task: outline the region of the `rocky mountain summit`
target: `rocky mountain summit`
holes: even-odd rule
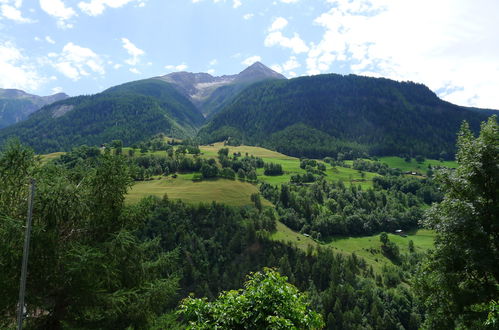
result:
[[[190,99],[196,107],[198,107],[206,117],[216,112],[241,90],[251,84],[261,81],[273,79],[286,79],[286,77],[269,68],[260,62],[256,62],[239,73],[233,75],[213,76],[207,73],[175,72],[156,78],[172,84],[173,84],[178,91]]]

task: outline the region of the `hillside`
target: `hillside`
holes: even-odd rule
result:
[[[162,132],[174,137],[184,137],[193,136],[203,120],[202,116],[190,102],[167,83],[154,79],[150,79],[128,83],[114,87],[95,95],[74,97],[46,106],[32,115],[25,121],[6,128],[0,131],[0,143],[11,137],[18,137],[22,142],[31,146],[38,152],[63,151],[82,144],[97,145],[119,139],[127,145],[135,143]]]
[[[336,156],[339,152],[359,156],[366,153],[374,155],[422,155],[433,158],[447,158],[454,154],[456,134],[463,120],[467,120],[474,130],[478,130],[480,122],[486,119],[493,111],[467,108],[451,104],[440,99],[424,85],[410,82],[398,82],[388,79],[364,77],[352,75],[345,76],[334,74],[329,74],[285,80],[268,81],[256,84],[243,91],[202,129],[199,134],[202,141],[207,143],[226,139],[230,137],[233,141],[265,146],[290,155],[313,157]]]
[[[0,89],[0,129],[24,120],[31,114],[45,105],[68,98],[69,96],[63,93],[59,93],[49,96],[40,96],[29,94],[23,91],[15,89]]]
[[[254,63],[239,73],[233,75],[213,76],[207,73],[175,72],[157,78],[157,79],[171,83],[176,89],[190,100],[206,117],[210,117],[218,112],[242,90],[254,83],[267,80],[286,79],[284,76],[276,72],[259,62]]]

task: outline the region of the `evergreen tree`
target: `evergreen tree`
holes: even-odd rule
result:
[[[446,195],[441,203],[433,206],[426,215],[425,224],[436,231],[435,248],[422,268],[417,285],[417,290],[423,301],[427,311],[426,326],[432,328],[452,328],[456,327],[481,328],[487,318],[489,302],[499,297],[499,129],[495,115],[482,125],[479,137],[475,138],[466,123],[463,124],[458,139],[457,159],[459,166],[455,171],[443,170],[437,173],[436,177]]]

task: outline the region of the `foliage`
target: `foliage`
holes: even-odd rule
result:
[[[487,309],[482,307],[499,296],[499,224],[498,220],[499,208],[499,129],[495,115],[482,125],[480,134],[476,139],[465,122],[458,136],[458,150],[456,158],[459,165],[455,171],[445,170],[437,172],[436,178],[440,183],[445,194],[443,201],[439,204],[435,205],[428,211],[424,224],[434,229],[437,233],[435,248],[422,268],[419,282],[417,288],[427,311],[426,325],[430,328],[448,328],[461,327],[480,328],[487,317]]]
[[[183,301],[178,312],[189,321],[189,328],[196,329],[210,329],[214,328],[227,329],[241,328],[248,329],[319,329],[325,326],[320,315],[310,309],[306,296],[299,292],[297,288],[287,282],[287,278],[272,269],[267,268],[260,272],[254,273],[249,275],[243,289],[230,291],[221,293],[215,301],[209,302],[205,299],[198,299],[188,298]]]
[[[121,156],[103,155],[74,163],[74,155],[69,156],[69,166],[51,164],[41,167],[35,160],[33,151],[14,142],[7,145],[0,157],[0,262],[2,268],[0,275],[0,325],[6,325],[13,319],[16,308],[26,209],[27,183],[31,177],[36,179],[36,187],[26,301],[28,313],[35,316],[27,319],[28,327],[58,329],[63,328],[125,328],[129,326],[142,329],[159,313],[173,304],[179,284],[175,266],[178,252],[159,250],[159,239],[139,240],[134,233],[143,224],[141,206],[123,207],[124,196],[131,182],[125,159]]]
[[[300,231],[311,235],[316,238],[320,237],[325,238],[335,235],[369,235],[383,230],[393,232],[398,229],[408,229],[415,228],[422,216],[421,208],[424,204],[433,202],[438,196],[431,180],[422,180],[400,176],[398,177],[386,177],[375,181],[374,189],[363,190],[360,186],[352,185],[348,188],[341,182],[328,182],[321,177],[313,178],[313,183],[307,185],[299,184],[282,185],[280,189],[265,183],[260,186],[262,196],[276,205],[282,222],[295,231]],[[300,182],[306,182],[307,175],[299,175]],[[297,176],[292,176],[293,183],[297,182]]]

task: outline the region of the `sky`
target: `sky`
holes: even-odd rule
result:
[[[63,91],[70,95],[92,94],[125,82],[163,75],[175,71],[207,72],[213,75],[236,74],[257,60],[290,78],[327,73],[356,74],[422,83],[428,86],[443,99],[459,105],[499,109],[499,0],[230,0],[0,0],[0,88],[15,88],[39,95],[48,95]]]

